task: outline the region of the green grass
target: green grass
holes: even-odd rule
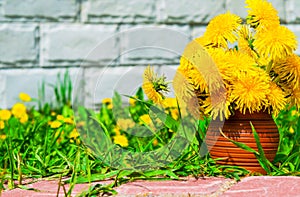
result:
[[[154,107],[151,102],[144,99],[142,90],[140,88],[133,98],[134,104],[125,106],[121,101],[121,95],[116,93],[110,102],[109,100],[101,105],[99,111],[92,111],[80,106],[74,114],[70,104],[72,87],[69,76],[65,74],[62,80],[58,75],[58,84],[51,86],[57,99],[52,103],[43,102],[45,85],[44,83],[39,90],[39,99],[33,100],[39,103],[37,108],[27,106],[28,121],[22,123],[18,117],[13,116],[5,122],[5,126],[0,132],[0,190],[16,188],[29,189],[22,186],[23,180],[29,178],[43,178],[60,180],[60,189],[65,191],[66,196],[70,196],[75,183],[87,183],[111,178],[115,181],[109,185],[99,185],[92,186],[80,196],[95,196],[99,194],[115,194],[114,187],[124,183],[138,179],[147,180],[152,179],[156,180],[177,179],[182,176],[193,176],[197,178],[204,176],[223,176],[237,179],[248,174],[247,170],[238,167],[216,165],[215,161],[206,154],[203,158],[199,154],[199,148],[204,138],[209,119],[199,120],[194,120],[190,117],[185,120],[178,108],[171,105],[164,110],[158,107]],[[253,152],[261,162],[269,175],[300,175],[300,123],[299,112],[294,107],[290,107],[280,113],[276,120],[280,134],[280,145],[274,163],[269,162],[264,158],[263,149]],[[118,145],[115,136],[123,136],[129,142],[121,141]],[[256,137],[258,147],[260,147],[259,140],[253,127],[254,138]],[[72,185],[68,191],[63,188],[66,183]],[[152,152],[154,152],[142,158],[142,153]],[[59,126],[54,127],[53,122],[60,122]],[[65,181],[61,181],[62,177],[70,177]]]

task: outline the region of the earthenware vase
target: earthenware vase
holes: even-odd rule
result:
[[[222,131],[227,137],[235,141],[243,143],[256,150],[257,150],[257,146],[253,134],[251,127],[250,122],[251,121],[260,139],[260,142],[263,148],[266,158],[271,161],[274,159],[278,148],[279,140],[279,134],[278,129],[271,115],[266,112],[250,113],[243,114],[237,111],[236,110],[235,114],[225,121]],[[261,166],[253,153],[244,150],[238,147],[221,135],[218,128],[212,127],[208,129],[206,137],[206,143],[209,151],[212,158],[225,158],[221,160],[216,160],[217,164],[224,165],[230,165],[239,166],[253,172],[259,172],[264,174],[266,173]]]

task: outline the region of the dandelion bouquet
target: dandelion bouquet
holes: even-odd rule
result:
[[[190,111],[195,113],[195,103],[198,104],[197,108],[198,114],[208,116],[224,118],[229,118],[237,110],[243,113],[252,113],[262,111],[268,111],[276,116],[287,104],[294,105],[299,109],[300,107],[300,57],[295,52],[297,45],[297,39],[293,32],[286,27],[281,25],[277,12],[271,4],[265,0],[245,0],[248,10],[248,15],[245,22],[238,16],[229,12],[217,16],[210,21],[203,36],[193,40],[194,45],[188,45],[185,50],[190,54],[184,53],[181,58],[179,66],[173,82],[174,89],[179,103],[186,103],[188,109],[194,109]],[[148,97],[157,103],[161,102],[164,98],[164,93],[167,89],[163,78],[154,77],[147,67],[144,77],[144,90]],[[215,76],[216,70],[221,78],[222,86]],[[212,97],[219,98],[214,102],[212,102]],[[200,46],[195,48],[195,43]],[[215,85],[217,81],[220,85]]]

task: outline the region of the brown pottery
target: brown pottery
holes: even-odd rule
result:
[[[250,123],[250,120],[259,136],[261,144],[264,150],[265,156],[272,162],[275,157],[278,148],[279,140],[279,134],[278,129],[271,115],[266,112],[250,113],[243,114],[236,111],[235,115],[231,116],[228,120],[225,120],[224,125],[222,131],[227,137],[235,141],[243,143],[256,150],[257,150],[257,146],[253,135]],[[206,143],[209,151],[212,158],[224,158],[221,160],[216,160],[217,164],[224,165],[230,165],[239,166],[253,172],[259,172],[264,174],[266,173],[261,166],[253,153],[244,150],[238,147],[221,135],[218,128],[211,126],[208,130],[206,136]]]

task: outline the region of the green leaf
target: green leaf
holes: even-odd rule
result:
[[[119,170],[115,170],[108,173],[102,174],[92,174],[90,178],[90,179],[92,182],[95,181],[99,181],[114,177],[115,176],[119,173]],[[78,176],[76,182],[77,184],[82,183],[88,183],[89,181],[89,177],[80,176],[79,178]],[[66,183],[69,183],[70,180],[67,180]]]
[[[258,152],[247,145],[243,143],[237,142],[233,140],[232,140],[225,135],[220,128],[220,132],[224,138],[225,138],[237,146],[237,147],[242,148],[242,149],[255,154],[255,156],[258,155],[260,154]]]
[[[166,127],[174,131],[177,131],[179,126],[179,122],[178,122],[172,118],[169,114],[165,113],[164,111],[153,105],[150,108],[150,109],[163,123]]]
[[[251,127],[255,140],[258,150],[259,154],[258,156],[258,160],[261,165],[265,171],[269,174],[271,172],[270,170],[270,166],[268,164],[270,163],[266,157],[264,153],[264,151],[260,142],[260,139],[251,121],[250,123]]]

